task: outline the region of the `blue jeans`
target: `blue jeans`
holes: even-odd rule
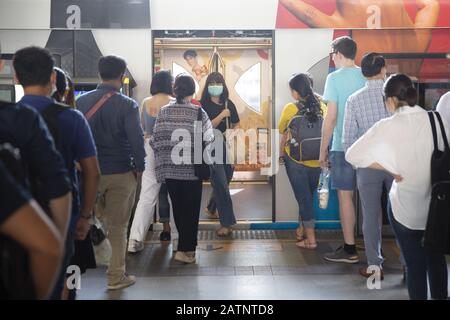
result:
[[[169,195],[168,194],[167,185],[164,183],[162,183],[159,191],[158,200],[159,218],[159,222],[162,223],[166,223],[170,222],[170,207],[168,199]]]
[[[388,205],[388,215],[396,237],[406,263],[407,281],[408,292],[411,300],[426,300],[428,295],[427,282],[427,273],[430,289],[432,299],[447,299],[448,295],[448,275],[446,259],[444,255],[427,252],[422,245],[424,230],[412,230],[395,220],[390,203]]]
[[[315,228],[315,217],[313,203],[313,195],[317,188],[321,170],[320,168],[307,167],[292,160],[289,156],[285,155],[284,158],[287,174],[299,207],[299,221],[301,226],[302,224],[306,228]]]
[[[224,227],[229,227],[237,223],[236,221],[233,209],[233,205],[229,189],[229,183],[231,180],[233,175],[234,169],[230,164],[217,164],[215,163],[210,165],[211,179],[210,177],[211,183],[213,189],[210,195],[207,207],[208,211],[213,212],[217,209],[219,213],[220,224]]]

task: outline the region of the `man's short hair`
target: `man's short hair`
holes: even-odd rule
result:
[[[361,70],[364,76],[367,77],[372,77],[377,75],[381,73],[382,68],[385,67],[385,60],[383,56],[379,54],[374,52],[371,52],[364,55],[361,61]]]
[[[109,56],[104,56],[99,59],[98,67],[100,76],[102,80],[115,80],[121,78],[125,74],[127,65],[126,66],[126,61],[122,58],[118,56],[114,55],[107,55]]]
[[[183,58],[186,59],[188,58],[186,57],[193,57],[193,58],[197,57],[197,52],[194,50],[186,50],[183,55]]]
[[[332,42],[332,46],[333,52],[340,53],[346,58],[349,59],[354,60],[356,56],[357,50],[357,45],[356,43],[353,39],[348,36],[343,36],[338,38],[337,38]]]
[[[52,56],[48,50],[37,46],[30,46],[19,50],[14,54],[13,65],[18,81],[23,87],[34,86],[34,85],[45,86],[50,83],[54,65],[54,61]]]

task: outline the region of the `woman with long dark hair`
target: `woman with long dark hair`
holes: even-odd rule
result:
[[[205,211],[211,218],[217,218],[216,210],[218,211],[221,227],[217,232],[217,236],[229,236],[232,232],[232,226],[236,223],[231,196],[229,190],[229,184],[232,178],[234,170],[233,166],[226,160],[228,159],[225,138],[224,134],[226,130],[236,128],[240,121],[238,113],[234,104],[229,98],[229,92],[223,76],[217,72],[213,72],[207,77],[200,102],[210,119],[214,128],[221,132],[221,137],[224,141],[223,148],[223,157],[219,163],[215,162],[210,166],[211,176],[211,183],[213,190],[211,194]]]
[[[181,75],[176,78],[174,86],[174,94],[177,101],[164,107],[159,111],[150,141],[155,154],[155,168],[157,181],[161,183],[165,182],[172,202],[174,219],[179,235],[178,245],[175,260],[186,263],[195,263],[195,252],[197,244],[197,237],[202,189],[202,182],[195,174],[195,169],[193,161],[194,147],[193,141],[195,124],[201,116],[203,139],[208,146],[214,139],[211,123],[205,111],[192,104],[191,100],[195,92],[195,81],[190,75]]]
[[[158,200],[159,206],[159,220],[163,225],[163,230],[160,235],[160,241],[171,241],[170,214],[170,208],[168,198],[168,194],[166,185],[157,182],[155,171],[155,163],[154,154],[149,142],[152,135],[157,116],[161,108],[174,100],[170,97],[173,93],[173,78],[170,71],[162,70],[155,73],[153,77],[150,89],[151,97],[146,98],[142,103],[141,118],[141,123],[143,127],[145,136],[146,162],[146,167],[142,177],[141,192],[131,227],[128,248],[128,252],[138,252],[144,249],[144,241],[149,228],[152,221],[151,216]]]
[[[73,108],[75,108],[74,84],[69,75],[63,70],[55,66],[54,70],[56,74],[56,90],[53,94],[52,97],[58,102],[66,104]]]
[[[356,167],[383,170],[391,174],[394,179],[389,195],[388,215],[406,264],[406,280],[410,299],[427,299],[428,292],[427,275],[432,299],[448,299],[448,279],[446,259],[444,255],[427,251],[423,246],[422,242],[427,221],[431,196],[431,158],[434,150],[433,137],[429,116],[425,110],[417,105],[417,92],[408,76],[403,74],[396,74],[389,77],[383,88],[386,106],[387,110],[394,115],[378,122],[349,148],[346,154],[346,160]],[[438,125],[438,145],[440,150],[444,149],[443,135],[449,136],[448,125],[444,122],[444,132],[441,133]],[[433,115],[438,124],[437,116]]]
[[[313,91],[310,78],[307,74],[300,73],[295,75],[290,79],[289,84],[291,95],[295,102],[287,104],[284,108],[281,115],[279,123],[279,131],[282,136],[280,147],[280,157],[286,167],[286,171],[299,207],[299,227],[297,230],[297,246],[308,249],[316,249],[317,245],[315,235],[315,220],[313,204],[313,195],[317,188],[320,174],[320,167],[318,159],[310,160],[301,160],[295,153],[290,143],[291,139],[290,122],[297,116],[306,117],[308,122],[317,126],[321,125],[322,114],[324,106]]]

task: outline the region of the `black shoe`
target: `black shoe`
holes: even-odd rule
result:
[[[170,241],[171,239],[171,233],[168,231],[163,231],[162,233],[161,231],[160,237],[160,241]]]

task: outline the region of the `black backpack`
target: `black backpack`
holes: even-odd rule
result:
[[[320,153],[320,146],[322,133],[323,117],[319,114],[310,116],[310,110],[303,105],[304,104],[297,104],[298,112],[290,121],[287,127],[290,139],[286,142],[290,145],[290,156],[294,159],[298,161],[318,160]]]
[[[33,280],[29,264],[30,262],[28,252],[18,243],[14,240],[4,235],[0,235],[0,300],[18,300],[28,300],[36,298],[36,294]],[[11,175],[22,187],[26,188],[27,184],[26,177],[26,171],[20,156],[20,151],[8,142],[4,143],[0,143],[0,160]],[[2,105],[0,108],[8,106]]]
[[[40,113],[45,122],[52,137],[54,141],[56,149],[62,154],[64,154],[63,149],[62,136],[58,121],[58,115],[65,110],[69,109],[70,107],[66,105],[54,102],[48,106],[42,111]],[[48,213],[50,212],[49,203],[50,199],[45,196],[43,191],[42,182],[37,179],[30,179],[31,188],[31,192],[36,200],[44,210]]]
[[[450,149],[443,123],[440,115],[436,112],[429,112],[428,114],[430,121],[433,135],[434,149],[431,159],[431,176],[432,192],[430,206],[423,242],[424,248],[430,252],[444,254],[450,254]],[[442,152],[438,148],[438,138],[435,120],[433,114],[435,114],[438,120],[445,148]]]

